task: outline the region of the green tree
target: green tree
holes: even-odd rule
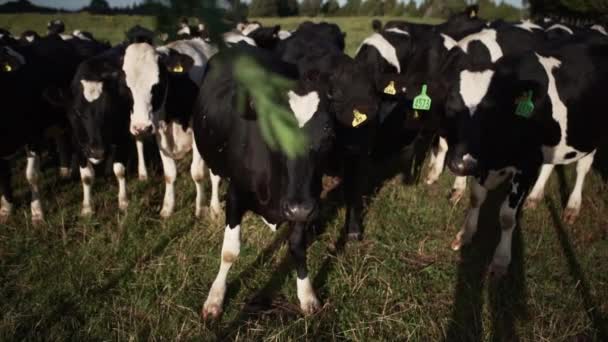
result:
[[[249,15],[253,17],[275,17],[279,15],[279,3],[275,0],[252,0],[251,4],[249,8]]]
[[[361,0],[347,0],[346,4],[341,8],[340,13],[342,15],[347,16],[351,16],[358,15],[360,10],[361,4]]]
[[[362,3],[360,8],[359,15],[368,16],[383,16],[384,14],[384,4],[382,0],[366,0],[366,1]]]
[[[322,13],[327,16],[334,16],[339,12],[340,8],[340,6],[337,0],[328,0],[323,4],[322,9]]]
[[[279,6],[278,11],[279,9],[279,16],[285,17],[286,16],[297,16],[299,12],[299,5],[297,1],[298,0],[279,0],[278,4]]]
[[[322,5],[322,0],[303,0],[300,5],[300,14],[307,16],[314,17],[320,14]]]
[[[415,1],[416,0],[410,0],[408,4],[405,7],[405,13],[403,14],[410,16],[416,16],[419,14],[417,5]]]
[[[94,11],[104,11],[110,9],[110,7],[109,3],[105,0],[91,0],[90,5],[89,3],[88,9]]]

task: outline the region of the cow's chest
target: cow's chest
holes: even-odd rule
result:
[[[193,142],[193,133],[190,127],[186,128],[178,122],[168,122],[161,121],[159,125],[158,140],[159,147],[162,153],[169,156],[174,159],[181,159],[192,150]]]

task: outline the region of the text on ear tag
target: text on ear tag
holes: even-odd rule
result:
[[[427,94],[427,85],[423,83],[422,88],[422,89],[420,94],[414,98],[413,103],[413,109],[418,110],[422,110],[426,111],[430,110],[432,101],[430,97]]]
[[[177,64],[177,65],[173,67],[171,71],[175,73],[182,73],[184,70],[182,65],[181,64]]]
[[[359,126],[362,123],[367,120],[367,115],[358,111],[356,108],[353,112],[354,116],[354,118],[352,122],[352,126],[355,127]]]
[[[3,67],[4,71],[7,72],[11,72],[13,70],[11,65],[7,63],[5,63]]]
[[[394,95],[396,94],[396,90],[394,81],[390,81],[388,85],[384,88],[384,92],[385,94]]]
[[[533,112],[535,107],[533,101],[532,102],[533,92],[529,91],[520,98],[517,101],[517,105],[515,113],[517,115],[525,118],[529,118]]]

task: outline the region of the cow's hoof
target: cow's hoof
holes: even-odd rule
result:
[[[541,200],[541,198],[536,198],[528,197],[524,205],[524,209],[536,209],[538,206]]]
[[[464,194],[464,190],[460,189],[451,189],[450,193],[449,198],[450,203],[455,204],[457,204],[462,198]]]
[[[304,302],[300,303],[300,307],[304,315],[311,315],[320,310],[321,306],[319,300],[313,295]]]
[[[66,167],[60,167],[59,174],[60,178],[63,179],[69,179],[70,177],[70,169]]]
[[[498,280],[501,279],[507,275],[508,271],[508,265],[505,265],[494,262],[492,262],[489,267],[488,272],[488,276],[492,279]]]
[[[221,315],[222,314],[222,310],[221,306],[215,303],[209,304],[205,303],[205,304],[202,311],[202,316],[203,320],[213,319],[214,320],[218,319]]]
[[[579,215],[580,210],[575,208],[566,208],[564,211],[562,220],[567,224],[571,225],[575,223]]]
[[[10,213],[6,212],[0,211],[0,224],[4,224],[9,221],[8,220],[10,216]]]
[[[129,201],[120,201],[119,203],[119,207],[120,211],[125,212],[127,211],[129,203],[127,202]]]
[[[164,208],[160,211],[160,217],[164,219],[168,219],[172,214],[172,211],[168,209]]]
[[[143,182],[143,181],[147,181],[148,179],[148,175],[146,174],[139,174],[138,179]]]
[[[427,185],[431,185],[435,183],[438,179],[439,177],[434,175],[430,173],[429,174],[425,179],[425,184]]]
[[[44,222],[44,217],[41,215],[33,215],[32,218],[32,225],[36,227],[42,225]]]
[[[363,238],[363,234],[359,232],[356,232],[352,233],[348,233],[348,240],[353,241],[361,241]]]
[[[90,218],[93,214],[94,213],[93,209],[89,206],[85,207],[84,206],[81,210],[81,216],[85,218]]]

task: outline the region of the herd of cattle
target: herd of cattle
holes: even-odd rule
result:
[[[580,210],[583,184],[608,123],[608,115],[602,111],[607,101],[602,94],[608,86],[608,37],[603,26],[573,27],[551,23],[484,21],[472,7],[439,25],[414,24],[403,21],[373,22],[374,33],[362,42],[354,58],[344,54],[345,35],[336,24],[304,22],[293,32],[246,21],[222,36],[224,42],[211,42],[203,25],[194,28],[182,23],[177,40],[155,47],[153,32],[137,26],[128,31],[126,41],[113,47],[82,31],[65,35],[62,21],[50,22],[46,37],[29,30],[19,38],[2,29],[0,33],[0,95],[5,113],[0,128],[0,223],[6,222],[13,210],[9,160],[25,147],[27,160],[26,177],[32,193],[31,213],[34,224],[44,220],[43,202],[39,195],[40,156],[52,139],[58,148],[62,175],[67,175],[72,153],[77,156],[83,189],[82,215],[92,215],[91,191],[96,165],[113,156],[113,170],[118,182],[118,207],[127,210],[126,163],[135,141],[139,179],[147,179],[143,140],[153,137],[159,148],[166,188],[160,216],[169,218],[175,207],[176,161],[192,153],[191,175],[196,187],[195,216],[202,215],[204,163],[208,163],[212,184],[210,214],[221,213],[218,191],[220,177],[229,180],[225,208],[226,222],[220,268],[203,308],[203,317],[218,317],[222,310],[228,271],[240,252],[240,221],[247,210],[257,213],[273,230],[284,221],[290,224],[289,248],[297,267],[297,297],[304,313],[313,313],[320,305],[306,271],[306,230],[318,220],[323,175],[340,175],[347,209],[345,229],[350,239],[362,239],[363,198],[376,157],[395,154],[422,135],[434,135],[427,185],[436,182],[445,165],[457,176],[451,198],[459,199],[470,177],[471,201],[465,224],[451,245],[455,251],[470,242],[476,231],[479,211],[488,191],[507,181],[512,187],[500,209],[501,238],[489,270],[497,276],[507,271],[511,256],[511,238],[522,203],[532,207],[537,204],[554,165],[577,162],[577,179],[563,216],[565,221],[574,222]],[[255,97],[248,93],[241,107],[239,83],[234,66],[241,56],[248,56],[265,69],[292,81],[292,89],[276,96],[292,111],[298,126],[308,138],[305,152],[292,159],[268,146],[257,120]]]

